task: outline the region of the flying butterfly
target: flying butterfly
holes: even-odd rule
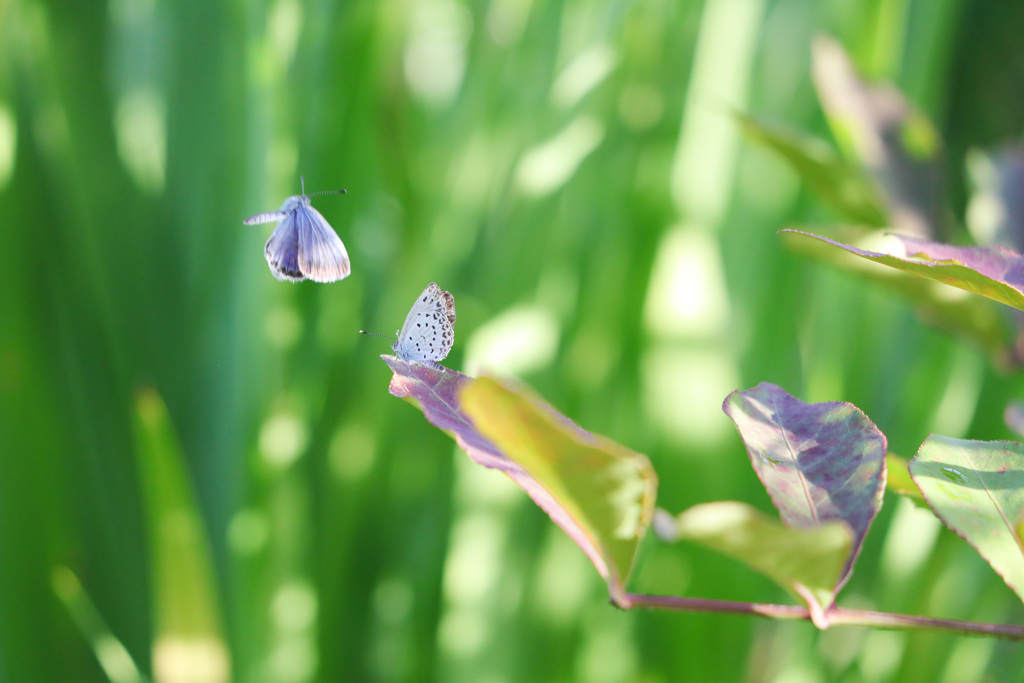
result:
[[[307,279],[324,284],[340,280],[350,275],[350,262],[344,244],[323,216],[311,206],[311,197],[326,194],[345,194],[345,190],[317,192],[307,196],[304,191],[304,181],[301,177],[302,195],[288,197],[279,210],[260,213],[245,220],[243,224],[250,225],[279,221],[266,243],[264,251],[267,262],[273,275],[279,280],[297,282]]]

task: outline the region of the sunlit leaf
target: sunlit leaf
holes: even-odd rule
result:
[[[908,102],[898,90],[889,85],[871,86],[863,81],[840,44],[831,38],[819,37],[813,44],[813,77],[821,102],[837,139],[858,158],[871,173],[885,196],[891,224],[920,237],[935,238],[943,236],[944,196],[940,137],[931,122]]]
[[[522,469],[497,450],[495,446],[480,434],[468,416],[463,413],[459,404],[459,391],[463,385],[473,379],[459,372],[437,365],[409,363],[390,355],[381,356],[394,373],[389,388],[390,394],[408,401],[419,408],[432,425],[450,433],[462,449],[477,463],[487,467],[502,470],[514,478],[525,475]]]
[[[977,294],[1024,311],[1024,258],[1012,251],[998,247],[960,247],[929,242],[898,236],[905,246],[908,257],[902,257],[861,249],[813,234],[794,230],[785,230],[781,232],[809,237],[834,246],[865,259]]]
[[[999,366],[1007,367],[1016,363],[1010,342],[1009,323],[1005,308],[992,301],[984,301],[949,289],[941,277],[922,278],[919,273],[892,267],[882,267],[891,264],[864,256],[876,253],[850,246],[832,238],[796,230],[783,230],[779,232],[790,249],[894,291],[907,299],[922,322],[960,337],[982,349]],[[844,231],[846,241],[858,240],[878,234],[849,229]]]
[[[832,602],[833,592],[852,548],[852,532],[844,522],[834,521],[807,527],[789,527],[744,503],[725,501],[694,506],[676,516],[671,528],[674,537],[665,540],[685,539],[698,542],[743,562],[766,575],[781,586],[807,601],[809,605],[826,607]],[[665,538],[663,521],[658,534]]]
[[[618,597],[628,578],[638,543],[645,534],[653,512],[657,480],[653,470],[645,457],[605,437],[584,431],[534,397],[485,377],[474,381],[462,390],[463,406],[479,429],[548,491],[600,551],[611,573],[604,576],[614,597]]]
[[[849,221],[862,224],[881,227],[889,224],[884,205],[876,188],[861,170],[835,155],[824,142],[801,135],[793,131],[766,123],[740,113],[734,113],[736,118],[747,137],[765,146],[785,158],[814,192],[818,196]]]
[[[933,434],[924,442],[910,465],[910,472],[931,508],[943,523],[972,545],[1020,598],[1024,600],[1024,538],[1021,526],[1024,521],[1024,444],[1006,441],[977,441],[957,439]]]
[[[230,659],[223,635],[208,540],[187,475],[185,464],[163,401],[154,390],[143,390],[138,395],[136,403],[136,432],[140,470],[150,529],[152,582],[154,613],[153,674],[157,683],[187,680],[203,683],[217,683],[230,680]]]
[[[833,589],[833,598],[848,579],[871,522],[881,505],[885,479],[884,457],[886,450],[886,438],[860,410],[851,404],[835,402],[811,404],[796,399],[774,384],[762,383],[750,390],[735,391],[726,398],[723,409],[734,422],[745,444],[751,463],[768,492],[784,523],[796,528],[813,528],[832,521],[842,521],[853,531],[853,542],[842,571]]]
[[[394,372],[390,390],[393,395],[414,400],[432,424],[451,433],[468,455],[479,464],[504,471],[580,546],[605,580],[613,599],[621,601],[638,543],[649,526],[655,499],[656,477],[646,458],[604,437],[586,432],[524,390],[513,390],[489,378],[473,379],[444,367],[408,363],[390,356],[383,357]]]

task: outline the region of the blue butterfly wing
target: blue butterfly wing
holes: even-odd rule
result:
[[[298,233],[295,220],[295,212],[285,216],[272,233],[265,245],[265,256],[271,271],[275,278],[284,281],[300,282],[305,278],[299,266],[298,251],[299,253]]]
[[[309,205],[298,207],[293,214],[298,234],[298,264],[303,276],[316,282],[327,283],[343,279],[350,274],[350,262],[344,244],[320,213]]]

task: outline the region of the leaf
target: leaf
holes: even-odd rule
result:
[[[389,391],[394,395],[414,400],[431,424],[452,434],[461,448],[478,464],[501,470],[516,482],[569,536],[583,550],[607,584],[613,601],[622,602],[636,549],[651,521],[656,493],[656,475],[645,457],[602,436],[586,432],[533,396],[505,386],[490,378],[474,379],[443,367],[408,363],[386,354],[383,358],[394,373]]]
[[[394,356],[381,355],[394,374],[389,387],[390,394],[407,400],[420,408],[430,423],[450,434],[476,463],[510,473],[523,471],[502,454],[476,430],[468,416],[464,415],[459,407],[458,391],[463,384],[474,379],[461,373],[441,366],[406,362]]]
[[[915,257],[902,257],[864,250],[823,237],[802,231],[786,229],[780,232],[806,236],[834,246],[865,259],[977,294],[1024,311],[1024,258],[1012,251],[998,247],[958,247],[897,236],[904,244],[907,252]]]
[[[813,42],[812,59],[813,78],[823,107],[838,141],[853,153],[871,173],[884,195],[892,225],[918,236],[932,238],[944,236],[944,186],[942,154],[940,138],[932,123],[892,86],[870,86],[862,80],[842,46],[832,38],[821,36]]]
[[[782,230],[781,234],[788,247],[795,251],[884,287],[903,296],[914,306],[916,314],[923,322],[960,337],[984,350],[997,365],[1008,367],[1017,361],[1010,344],[1009,324],[1005,309],[993,302],[979,301],[973,297],[950,290],[941,278],[923,278],[919,274],[890,267],[886,268],[862,255],[876,253],[851,247],[831,238],[795,230]],[[866,234],[862,231],[848,231],[851,239],[877,236],[878,232]]]
[[[832,594],[832,600],[852,574],[853,565],[871,522],[881,505],[885,479],[884,457],[886,450],[886,438],[860,410],[851,404],[837,402],[810,404],[796,399],[774,384],[762,383],[750,390],[735,391],[726,398],[723,409],[734,422],[744,442],[751,462],[786,525],[798,528],[814,528],[832,521],[843,521],[854,532],[851,549]]]
[[[836,156],[823,141],[803,136],[794,131],[772,125],[736,111],[734,115],[747,137],[777,153],[789,162],[803,180],[820,197],[848,220],[857,223],[880,227],[889,225],[884,205],[877,189],[862,171]]]
[[[222,630],[208,541],[187,476],[185,464],[163,401],[154,390],[146,389],[137,395],[135,428],[140,471],[150,527],[152,581],[154,612],[153,674],[156,682],[188,679],[201,683],[217,683],[230,680],[230,659]]]
[[[887,478],[886,483],[886,488],[910,499],[917,505],[930,510],[926,503],[923,495],[911,476],[909,469],[909,463],[906,459],[888,452],[885,457]]]
[[[694,506],[676,516],[670,526],[659,513],[655,527],[664,540],[686,539],[697,542],[747,564],[805,600],[813,607],[830,605],[842,569],[851,551],[853,535],[849,527],[841,521],[826,522],[818,526],[789,528],[745,503],[722,501]],[[671,529],[672,537],[664,538],[667,527]]]
[[[597,547],[608,571],[603,574],[613,598],[619,599],[624,593],[638,544],[645,534],[653,513],[657,480],[654,471],[645,457],[605,437],[588,433],[537,399],[485,377],[470,383],[462,389],[463,408],[484,435],[499,446],[506,455],[518,464],[554,498],[593,545]]]
[[[1021,525],[1024,520],[1024,444],[1007,441],[975,441],[958,439],[932,434],[922,445],[910,465],[910,472],[931,508],[944,524],[971,544],[1020,598],[1024,601],[1024,548]]]

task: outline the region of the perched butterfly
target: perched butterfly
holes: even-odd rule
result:
[[[436,283],[430,283],[413,304],[395,341],[391,347],[399,358],[407,362],[419,361],[432,362],[443,360],[451,350],[454,338],[454,326],[456,315],[453,296],[447,291],[442,291]]]
[[[261,213],[244,220],[244,224],[249,225],[280,221],[265,244],[265,256],[272,273],[277,279],[297,282],[307,279],[317,282],[328,283],[343,279],[350,274],[350,262],[344,244],[321,214],[311,206],[311,197],[323,194],[343,194],[345,190],[320,192],[307,196],[304,192],[304,180],[302,180],[302,195],[287,197],[280,210]]]

